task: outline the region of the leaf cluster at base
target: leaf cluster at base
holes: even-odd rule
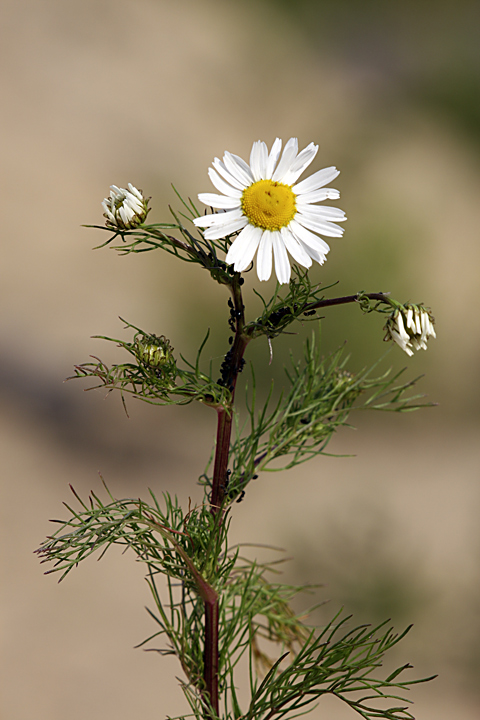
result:
[[[227,545],[228,517],[220,524],[207,506],[191,508],[186,515],[176,501],[164,493],[164,510],[152,492],[152,505],[137,499],[116,500],[111,494],[106,504],[93,492],[87,504],[74,493],[80,504],[79,510],[67,506],[70,516],[55,534],[46,540],[37,551],[43,562],[54,562],[54,568],[48,572],[62,572],[61,579],[84,559],[100,550],[100,558],[111,545],[120,545],[134,552],[137,560],[147,565],[147,580],[156,606],[155,611],[149,611],[159,629],[141,645],[162,635],[168,643],[157,652],[177,656],[186,677],[181,684],[195,718],[203,718],[210,712],[204,697],[202,636],[205,586],[219,595],[219,687],[227,720],[269,720],[273,718],[294,717],[301,709],[316,703],[325,693],[336,696],[365,718],[384,718],[388,720],[407,720],[412,717],[397,694],[420,680],[399,682],[398,677],[409,665],[403,666],[383,680],[377,677],[384,654],[401,640],[407,631],[398,636],[384,624],[372,629],[368,626],[350,628],[350,618],[339,619],[338,615],[324,628],[315,632],[288,605],[293,596],[309,588],[275,583],[269,577],[276,563],[258,563],[242,558],[239,547],[229,549]],[[241,711],[234,675],[241,658],[246,655],[250,670],[250,697],[247,710]],[[270,659],[261,649],[262,637],[278,646],[277,659]],[[166,587],[158,584],[160,574],[166,577]],[[377,707],[377,698],[385,704]]]

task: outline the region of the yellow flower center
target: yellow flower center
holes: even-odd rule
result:
[[[269,231],[279,230],[289,224],[296,214],[296,197],[290,186],[270,180],[260,180],[246,188],[243,192],[241,202],[243,213],[252,225]]]

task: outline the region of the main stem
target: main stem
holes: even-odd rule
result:
[[[222,521],[222,508],[227,485],[227,475],[233,415],[234,398],[237,379],[243,364],[243,355],[250,339],[243,334],[245,321],[240,282],[240,276],[235,275],[231,287],[233,305],[231,316],[235,322],[235,336],[231,350],[227,353],[222,369],[222,381],[231,393],[229,406],[218,406],[217,411],[217,426],[216,449],[210,503],[211,511],[219,525]],[[210,704],[215,716],[219,716],[218,670],[219,648],[219,600],[217,596],[214,600],[205,600],[204,681]]]
[[[204,661],[204,679],[209,701],[215,717],[219,716],[218,670],[218,642],[219,620],[219,602],[218,597],[214,600],[205,602],[205,638]]]

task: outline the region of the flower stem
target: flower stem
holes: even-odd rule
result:
[[[219,712],[218,673],[218,653],[219,611],[218,596],[215,600],[205,602],[205,638],[204,661],[204,679],[207,690],[209,702],[216,718]]]
[[[237,273],[233,279],[230,288],[232,293],[231,316],[235,323],[235,335],[232,347],[225,356],[222,366],[222,375],[221,382],[230,390],[231,396],[229,407],[221,406],[217,407],[217,431],[216,450],[212,483],[212,490],[210,502],[213,514],[219,513],[225,495],[233,414],[232,410],[233,406],[237,379],[244,365],[243,355],[250,340],[243,332],[245,324],[244,309],[241,291],[240,277]]]
[[[215,515],[220,510],[224,498],[227,478],[227,471],[229,456],[229,450],[231,434],[232,418],[232,412],[220,406],[217,410],[217,427],[216,450],[211,498],[210,502],[212,511]]]
[[[216,449],[210,501],[211,510],[220,526],[222,519],[222,508],[227,485],[227,474],[232,426],[235,389],[238,376],[244,364],[243,355],[250,339],[242,333],[245,323],[240,280],[240,275],[236,274],[233,279],[230,287],[232,294],[232,305],[231,316],[235,322],[235,336],[233,344],[230,350],[226,355],[222,368],[222,383],[230,390],[231,396],[229,407],[221,406],[217,408],[217,428]],[[219,708],[218,685],[218,668],[219,648],[218,644],[219,628],[219,604],[218,596],[204,601],[205,613],[204,676],[206,690],[212,710],[218,716]]]

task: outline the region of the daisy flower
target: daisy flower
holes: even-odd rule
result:
[[[141,192],[129,182],[128,189],[120,188],[114,185],[110,186],[110,194],[109,198],[105,198],[102,203],[107,227],[114,229],[126,230],[134,228],[141,224],[145,219],[148,213],[148,201],[143,196]]]
[[[401,309],[397,308],[389,318],[385,327],[387,334],[385,339],[395,341],[407,355],[412,356],[414,350],[427,349],[427,340],[431,337],[436,338],[433,315],[423,307],[411,304],[406,304]]]
[[[324,168],[297,184],[298,179],[316,156],[319,147],[312,143],[298,153],[298,139],[292,138],[287,142],[281,155],[282,141],[277,137],[269,154],[265,142],[258,141],[253,144],[249,164],[237,156],[225,151],[223,162],[216,157],[208,172],[213,185],[223,194],[203,193],[198,195],[201,202],[218,210],[216,213],[196,218],[194,224],[204,229],[205,240],[215,240],[239,232],[228,249],[225,263],[234,265],[235,272],[247,270],[257,252],[257,273],[260,280],[268,280],[271,275],[273,258],[275,263],[275,272],[280,283],[288,283],[291,275],[290,256],[301,266],[309,268],[313,260],[323,265],[330,247],[319,235],[330,237],[342,237],[343,229],[335,223],[346,219],[343,211],[335,207],[317,206],[316,203],[329,199],[339,199],[339,191],[324,187],[340,174],[335,167]]]

